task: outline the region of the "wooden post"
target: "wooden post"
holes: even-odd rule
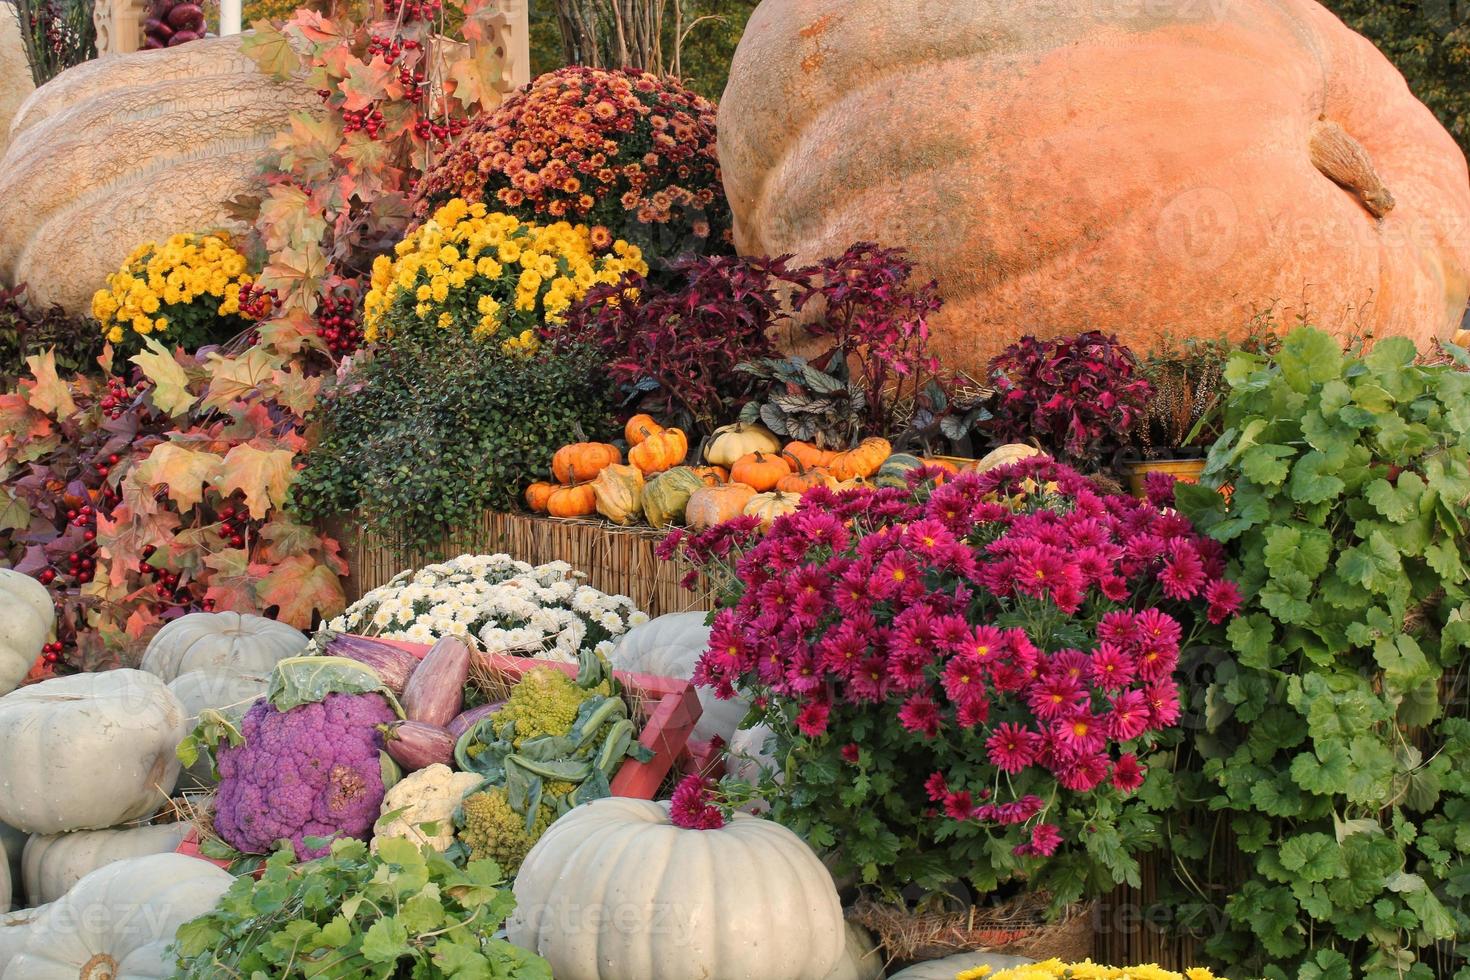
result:
[[[241,33],[242,27],[242,0],[220,0],[220,20],[219,33],[221,37]]]
[[[146,15],[146,0],[96,0],[93,17],[96,31],[96,48],[99,56],[136,52],[141,48],[143,37],[142,25]]]

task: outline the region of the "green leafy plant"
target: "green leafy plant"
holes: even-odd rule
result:
[[[428,340],[394,339],[327,392],[313,417],[321,434],[292,493],[300,509],[316,518],[355,511],[367,529],[418,548],[430,548],[446,529],[474,520],[484,509],[514,510],[525,485],[546,472],[557,447],[611,431],[609,394],[599,355],[583,347],[550,348],[530,357],[504,353],[467,336],[447,331]]]
[[[494,936],[516,903],[494,861],[472,861],[462,869],[429,845],[420,849],[404,839],[384,839],[376,856],[361,841],[335,840],[328,855],[298,865],[293,847],[284,845],[267,860],[260,880],[242,876],[230,887],[213,911],[180,927],[174,948],[179,979],[264,976],[283,978],[329,977],[340,980],[411,976],[420,980],[451,977],[496,977],[511,980],[551,980],[551,969],[543,959]]]
[[[20,376],[26,359],[52,348],[57,368],[64,372],[99,373],[97,358],[102,352],[103,341],[94,326],[84,318],[67,314],[59,305],[46,310],[35,310],[25,304],[25,283],[11,288],[0,287],[0,385],[10,386]]]
[[[1394,338],[1348,354],[1324,332],[1302,328],[1288,335],[1276,355],[1236,353],[1226,368],[1225,432],[1210,450],[1203,486],[1176,486],[1176,504],[1204,531],[1227,546],[1247,605],[1222,634],[1228,656],[1192,667],[1203,681],[1206,710],[1196,741],[1202,760],[1202,785],[1192,794],[1225,821],[1245,861],[1237,871],[1195,868],[1191,877],[1220,887],[1207,901],[1220,916],[1206,949],[1233,976],[1382,980],[1466,976],[1465,959],[1452,945],[1470,941],[1464,898],[1470,893],[1470,717],[1463,689],[1470,635],[1466,507],[1470,497],[1470,375],[1452,365],[1422,366],[1410,341]],[[1464,350],[1447,348],[1460,367],[1470,366]],[[1210,485],[1234,485],[1229,504]]]
[[[762,422],[777,435],[788,439],[812,442],[824,449],[842,449],[856,443],[862,428],[868,395],[857,380],[844,380],[818,369],[801,357],[764,359],[740,364],[737,369],[764,383],[765,399],[747,402],[740,415],[741,422]]]

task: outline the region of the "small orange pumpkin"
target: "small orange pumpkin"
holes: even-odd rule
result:
[[[791,474],[792,468],[784,458],[778,455],[770,455],[758,451],[741,457],[731,468],[731,481],[738,483],[744,483],[763,493],[774,489],[781,478]]]
[[[629,451],[629,462],[647,475],[662,472],[677,466],[683,462],[688,452],[687,436],[679,428],[663,428],[656,433],[651,434]]]
[[[548,502],[551,495],[558,487],[554,484],[543,481],[538,481],[530,484],[525,491],[525,499],[528,506],[535,513],[546,513],[548,508]]]
[[[634,447],[640,444],[649,437],[663,431],[663,427],[656,422],[649,414],[636,414],[629,419],[625,425],[624,435],[629,447]]]
[[[785,493],[795,493],[800,494],[819,486],[823,486],[836,489],[838,482],[825,467],[810,467],[787,475],[777,482],[775,490]]]
[[[693,472],[707,485],[716,486],[730,481],[730,472],[725,467],[715,466],[692,467]]]
[[[958,465],[950,460],[933,457],[924,457],[922,461],[926,467],[935,468],[942,470],[949,474],[958,474],[960,470]]]
[[[623,462],[621,452],[616,447],[605,443],[585,442],[566,445],[556,451],[552,461],[552,472],[555,479],[562,484],[580,483],[594,479],[606,466]]]
[[[736,482],[717,486],[709,486],[698,489],[690,496],[685,511],[685,522],[692,530],[704,530],[742,515],[745,507],[756,495],[755,489],[748,485]]]
[[[856,448],[837,454],[830,464],[831,473],[840,481],[847,481],[857,478],[866,478],[876,473],[883,463],[891,454],[891,445],[887,440],[880,437],[871,437],[863,440]]]
[[[833,451],[824,450],[812,444],[799,441],[791,441],[784,447],[783,454],[797,461],[802,468],[828,467],[837,454]]]
[[[569,518],[588,516],[596,512],[596,494],[592,484],[588,482],[569,486],[561,486],[552,491],[547,502],[547,511],[552,517]]]

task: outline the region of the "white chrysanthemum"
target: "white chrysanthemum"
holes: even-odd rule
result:
[[[379,628],[387,628],[394,619],[393,611],[385,605],[379,607],[372,616],[371,621],[373,625]]]
[[[611,610],[607,610],[598,615],[597,622],[602,628],[615,635],[623,631],[624,627],[623,619],[615,612]]]
[[[610,657],[616,648],[616,644],[610,640],[602,640],[594,648],[594,652],[600,657],[606,659]]]
[[[641,626],[650,621],[648,614],[640,610],[634,609],[627,615],[627,623],[630,628]]]

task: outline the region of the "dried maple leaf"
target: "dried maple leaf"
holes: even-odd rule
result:
[[[335,616],[345,608],[345,597],[339,577],[330,569],[306,556],[293,556],[274,566],[251,564],[250,571],[258,577],[256,593],[263,608],[276,607],[276,618],[300,629],[310,629],[313,624],[313,615],[319,613],[323,620]]]
[[[35,380],[22,383],[28,389],[27,400],[31,406],[43,412],[64,417],[72,415],[77,409],[67,385],[58,378],[53,351],[48,349],[45,353],[26,357],[26,364]]]
[[[146,486],[154,488],[166,487],[168,496],[183,512],[192,509],[202,501],[205,490],[212,488],[221,474],[225,461],[213,453],[192,450],[174,442],[166,442],[154,448],[147,458],[137,465],[130,475]]]
[[[151,337],[145,340],[147,349],[133,356],[130,361],[139,367],[153,386],[150,396],[155,407],[173,416],[178,416],[188,411],[195,403],[195,396],[189,391],[190,379],[189,375],[172,354]]]
[[[282,505],[295,475],[294,463],[295,453],[285,449],[261,449],[249,444],[235,445],[225,456],[219,484],[221,493],[227,496],[237,490],[243,492],[251,516],[257,520],[264,519],[272,507]]]
[[[261,71],[279,80],[286,80],[302,66],[300,58],[288,39],[280,30],[266,20],[255,20],[252,25],[253,30],[246,34],[241,44],[242,52],[254,61]]]

